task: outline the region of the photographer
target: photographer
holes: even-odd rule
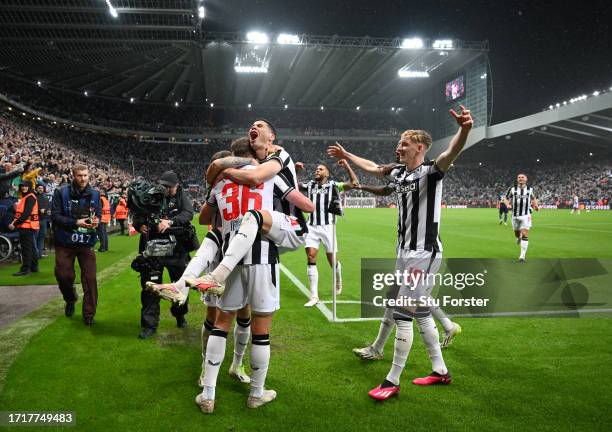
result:
[[[130,210],[134,215],[134,228],[141,233],[139,245],[139,253],[144,253],[148,241],[160,239],[170,239],[174,237],[177,241],[171,256],[155,257],[151,262],[150,268],[141,273],[141,324],[142,330],[138,338],[145,339],[151,336],[156,332],[160,316],[160,299],[156,294],[145,287],[147,280],[162,284],[163,267],[167,269],[172,282],[177,281],[183,273],[187,265],[189,251],[195,250],[193,238],[195,233],[191,224],[194,212],[190,199],[180,186],[177,174],[171,171],[163,173],[158,183],[165,188],[165,199],[158,217],[154,217],[142,215],[135,211],[130,204]],[[186,327],[187,323],[184,316],[188,310],[188,303],[182,305],[172,304],[171,313],[176,319],[177,327],[182,328]]]
[[[98,296],[96,273],[96,258],[93,248],[97,240],[96,230],[101,214],[100,195],[89,185],[89,170],[85,165],[77,164],[72,169],[72,182],[55,190],[52,202],[52,212],[53,234],[55,246],[55,275],[65,302],[65,314],[68,318],[74,314],[75,304],[78,298],[74,285],[75,275],[75,257],[78,261],[81,272],[81,280],[83,291],[83,299],[82,314],[85,325],[92,326],[95,322],[94,318],[96,311]]]

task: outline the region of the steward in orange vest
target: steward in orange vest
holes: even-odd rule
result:
[[[97,228],[98,236],[100,240],[100,247],[97,252],[104,252],[108,251],[108,238],[107,227],[111,219],[110,203],[107,197],[107,194],[105,190],[100,190],[101,210],[101,216],[100,223]]]
[[[125,221],[128,217],[128,211],[126,202],[125,197],[121,197],[118,202],[115,209],[115,218],[119,224],[121,229],[121,235],[125,235]],[[129,231],[128,234],[129,236]]]
[[[32,272],[38,272],[38,260],[35,248],[35,238],[36,232],[40,227],[39,221],[38,202],[34,193],[31,189],[31,183],[27,181],[22,181],[20,185],[20,190],[22,197],[18,202],[16,208],[15,218],[9,226],[11,230],[18,229],[19,233],[19,240],[21,245],[22,263],[21,270],[12,276],[24,276]]]

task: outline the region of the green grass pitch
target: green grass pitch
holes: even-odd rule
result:
[[[115,430],[143,431],[164,430],[259,431],[452,430],[611,430],[609,378],[606,370],[612,358],[612,320],[599,318],[526,318],[456,319],[465,330],[443,354],[455,381],[449,386],[420,388],[409,383],[413,377],[429,374],[430,363],[418,334],[402,377],[400,396],[381,404],[368,399],[367,392],[383,380],[389,368],[393,350],[391,338],[381,362],[360,362],[350,350],[372,340],[379,328],[376,322],[329,323],[317,309],[304,309],[306,298],[284,274],[281,280],[281,310],[276,314],[271,332],[272,350],[267,386],[278,391],[278,400],[258,410],[246,409],[247,388],[227,376],[233,345],[231,337],[219,377],[215,414],[204,416],[194,402],[200,368],[199,328],[205,310],[194,292],[190,298],[189,329],[177,329],[165,303],[162,308],[162,319],[156,339],[142,341],[135,338],[139,330],[139,284],[135,273],[126,265],[137,246],[137,238],[111,237],[111,251],[100,260],[100,270],[106,272],[101,282],[97,324],[91,329],[82,325],[79,309],[71,320],[63,316],[62,301],[55,301],[0,331],[0,411],[75,411],[77,427],[66,430],[102,431]],[[569,211],[544,211],[534,214],[528,257],[581,257],[612,258],[612,213],[602,211],[570,216]],[[393,209],[348,210],[338,225],[339,256],[343,264],[344,290],[340,300],[359,300],[359,266],[361,257],[394,257],[396,213]],[[446,257],[482,257],[515,259],[519,254],[510,226],[498,226],[496,209],[444,209],[441,231]],[[282,255],[281,262],[307,286],[304,251]],[[328,301],[331,297],[330,270],[323,255],[319,259],[321,298]],[[51,258],[43,261],[36,283],[53,283]],[[11,283],[14,267],[0,269],[1,284]],[[355,310],[339,308],[339,316],[355,316]]]

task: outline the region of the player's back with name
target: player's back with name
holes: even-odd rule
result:
[[[223,252],[224,254],[230,242],[237,233],[243,216],[250,210],[265,210],[272,211],[276,193],[285,196],[293,189],[283,178],[276,176],[254,187],[237,184],[228,179],[224,179],[215,184],[207,201],[209,205],[217,207],[222,220]],[[258,233],[251,249],[240,263],[245,265],[254,264],[274,264],[278,262],[278,250],[275,244]],[[248,165],[241,169],[254,169],[255,167]]]

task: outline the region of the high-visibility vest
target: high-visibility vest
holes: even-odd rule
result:
[[[17,205],[15,217],[16,220],[20,218],[24,211],[26,199],[31,196],[34,198],[35,202],[31,213],[29,217],[23,222],[16,226],[17,228],[39,230],[40,228],[38,206],[38,202],[34,193],[30,192],[19,200]]]
[[[109,223],[111,218],[110,205],[109,201],[108,200],[105,196],[100,196],[102,206],[101,213],[101,223]]]
[[[115,218],[119,220],[122,219],[127,219],[128,213],[126,204],[124,199],[122,198],[121,198],[118,203],[115,210]]]

